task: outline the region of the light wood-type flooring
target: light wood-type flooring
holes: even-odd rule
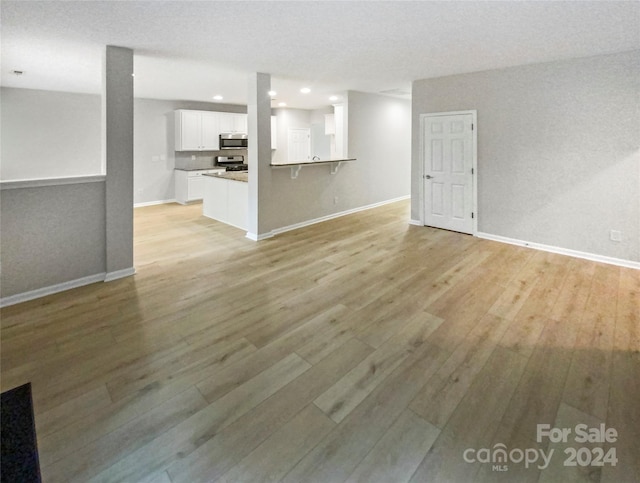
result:
[[[2,390],[32,381],[41,468],[44,482],[196,482],[200,481],[369,482],[596,481],[617,483],[640,481],[640,272],[409,224],[408,202],[404,201],[339,218],[259,242],[248,241],[241,231],[201,217],[201,206],[161,205],[135,210],[135,276],[108,283],[99,283],[2,309]],[[574,430],[577,424],[615,429],[619,435],[614,443],[576,444],[573,431],[566,444],[537,438],[537,424]],[[504,472],[489,463],[465,462],[463,456],[487,458],[485,449],[555,452],[547,469],[510,460]],[[584,448],[581,462],[616,448],[616,466],[564,466],[566,447]]]

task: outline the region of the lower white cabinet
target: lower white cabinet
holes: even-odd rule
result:
[[[194,201],[202,200],[205,189],[205,179],[202,175],[206,173],[225,172],[224,168],[217,169],[212,169],[187,171],[179,170],[175,170],[175,198],[178,203],[185,204]]]
[[[203,201],[203,215],[221,222],[246,230],[248,229],[248,183],[234,180],[205,176],[205,191]]]

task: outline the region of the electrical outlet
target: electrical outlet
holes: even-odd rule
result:
[[[336,195],[333,200],[334,205],[336,205],[338,202],[338,198]]]
[[[610,233],[610,239],[611,241],[620,242],[622,241],[622,232],[617,230],[611,230]]]
[[[195,161],[196,159],[196,155],[192,155],[191,158],[192,161]]]

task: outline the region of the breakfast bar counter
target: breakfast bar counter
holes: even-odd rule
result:
[[[272,163],[269,165],[273,168],[291,168],[291,179],[296,179],[302,167],[305,166],[325,164],[329,164],[331,168],[330,174],[336,174],[341,165],[345,162],[353,161],[357,158],[346,158],[342,159],[316,159],[282,163]]]

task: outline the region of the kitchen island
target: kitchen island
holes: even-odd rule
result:
[[[248,172],[231,172],[203,175],[205,182],[203,198],[203,215],[213,219],[233,226],[244,230],[248,229]]]

